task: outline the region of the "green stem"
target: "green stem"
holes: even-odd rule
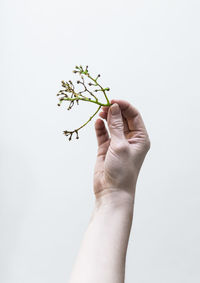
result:
[[[106,94],[104,89],[103,88],[98,82],[96,82],[98,81],[93,78],[88,74],[87,76],[94,82],[95,82],[96,85],[100,87],[103,92],[108,104],[110,105],[109,99],[108,98]]]
[[[98,111],[94,111],[96,112],[89,118],[87,122],[85,122],[82,126],[75,130],[76,131],[78,131],[89,123],[96,114],[97,114],[101,107],[101,105],[100,105],[97,110]]]
[[[65,100],[66,101],[73,101],[80,100],[89,102],[94,103],[101,106],[109,106],[111,105],[108,99],[108,103],[106,104],[104,104],[100,102],[95,100],[95,101],[91,99],[87,98],[83,98],[77,97],[75,98],[63,98],[60,102],[61,105],[61,102]]]

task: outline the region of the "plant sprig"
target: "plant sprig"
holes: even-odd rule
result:
[[[73,73],[81,75],[80,76],[80,80],[77,80],[76,84],[82,85],[82,90],[78,92],[75,90],[75,86],[70,79],[68,82],[62,81],[61,82],[63,89],[58,92],[57,96],[59,96],[59,101],[58,106],[60,106],[63,102],[64,101],[70,101],[69,105],[67,109],[70,110],[74,106],[75,102],[79,105],[79,101],[84,101],[96,104],[98,105],[98,108],[92,116],[82,125],[78,128],[72,131],[66,130],[62,132],[66,135],[64,136],[69,136],[69,140],[71,140],[74,133],[75,135],[76,133],[76,139],[78,139],[79,138],[78,131],[88,124],[92,119],[98,112],[102,106],[110,106],[111,104],[107,96],[106,92],[110,90],[110,88],[103,88],[98,81],[100,74],[98,74],[95,78],[91,76],[89,72],[88,71],[88,66],[84,67],[86,68],[84,69],[81,64],[80,66],[75,66],[75,70],[73,70]],[[97,96],[97,92],[101,92],[106,101],[106,103],[101,102]],[[84,77],[87,77],[89,80],[88,87]],[[91,87],[95,87],[95,89],[91,91]]]

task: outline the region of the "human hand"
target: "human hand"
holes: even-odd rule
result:
[[[140,113],[137,109],[128,102],[123,100],[112,100],[111,103],[115,104],[110,107],[103,107],[100,113],[100,117],[106,120],[110,134],[110,137],[103,120],[97,119],[95,123],[95,127],[98,145],[97,158],[94,171],[94,192],[97,199],[108,193],[117,192],[124,192],[133,198],[134,198],[135,187],[140,169],[147,153],[150,148],[150,142],[149,137]]]

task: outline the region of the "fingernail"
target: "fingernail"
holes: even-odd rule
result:
[[[111,109],[111,114],[114,115],[118,114],[120,111],[119,107],[117,103],[115,103],[111,106],[110,111]]]

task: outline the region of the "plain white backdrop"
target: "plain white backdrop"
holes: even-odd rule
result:
[[[149,133],[152,145],[142,168],[137,186],[134,217],[127,258],[126,283],[170,283],[198,283],[200,279],[200,229],[199,225],[200,203],[200,182],[199,178],[200,156],[200,117],[199,112],[200,96],[200,37],[199,33],[200,21],[200,2],[196,0],[128,0],[120,1],[108,0],[94,1],[88,0],[58,1],[42,0],[0,0],[1,37],[0,52],[1,59],[0,76],[1,92],[0,117],[0,283],[62,283],[67,282],[84,232],[90,219],[94,203],[93,190],[93,171],[97,148],[94,126],[94,120],[80,132],[80,139],[69,142],[61,131],[79,126],[97,108],[84,102],[70,111],[66,111],[66,106],[58,107],[56,93],[60,90],[61,80],[77,80],[72,71],[76,64],[89,65],[89,71],[93,74],[101,74],[100,82],[106,87],[111,87],[109,97],[128,100],[140,110]]]

